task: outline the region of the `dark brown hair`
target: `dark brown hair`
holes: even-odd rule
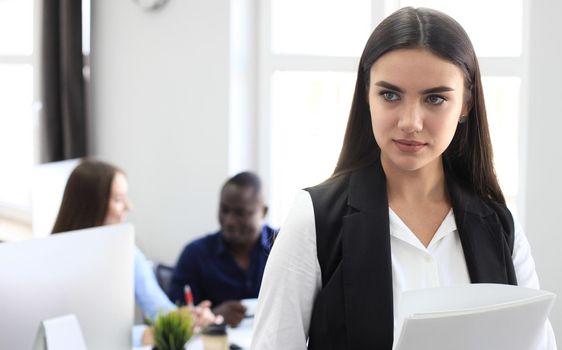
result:
[[[107,213],[113,179],[117,173],[124,173],[122,170],[108,163],[92,159],[83,159],[79,165],[73,170],[67,182],[62,201],[52,232],[56,233],[98,226],[103,225]]]
[[[372,162],[380,155],[380,148],[374,138],[368,101],[368,92],[371,67],[381,56],[393,50],[404,48],[423,48],[459,67],[464,74],[465,80],[465,102],[470,108],[465,122],[458,126],[451,143],[443,154],[443,162],[446,173],[455,177],[466,187],[481,197],[505,204],[505,200],[494,172],[492,147],[490,138],[478,61],[470,39],[459,23],[444,13],[431,9],[406,7],[395,12],[380,23],[373,32],[367,42],[360,60],[354,95],[340,156],[332,177],[348,173]]]

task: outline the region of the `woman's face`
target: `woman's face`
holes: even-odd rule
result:
[[[116,224],[123,223],[130,208],[130,204],[128,198],[128,184],[127,179],[124,174],[118,172],[115,175],[112,182],[110,195],[106,217],[104,221],[104,225]]]
[[[421,49],[398,49],[385,54],[374,63],[370,71],[370,82],[368,96],[374,136],[381,149],[381,161],[386,165],[402,171],[417,171],[429,165],[437,165],[441,155],[451,142],[458,124],[459,117],[467,112],[463,101],[464,91],[464,77],[462,71],[454,64],[439,57],[427,50]]]

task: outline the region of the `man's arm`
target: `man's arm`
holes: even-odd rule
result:
[[[170,284],[170,294],[172,301],[173,301],[181,305],[185,304],[184,289],[185,285],[189,285],[193,295],[195,305],[199,303],[205,298],[202,292],[201,280],[200,261],[199,257],[200,253],[193,244],[189,244],[182,252],[176,264]]]

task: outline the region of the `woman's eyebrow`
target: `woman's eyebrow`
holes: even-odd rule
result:
[[[454,91],[456,90],[452,88],[447,86],[437,86],[439,87],[434,87],[422,90],[420,93],[423,94],[437,93],[444,92]],[[377,86],[389,89],[398,92],[402,93],[405,91],[404,90],[397,86],[386,81],[379,81],[374,84]]]
[[[385,81],[379,81],[375,83],[375,85],[381,87],[392,90],[398,92],[403,93],[404,91],[400,88],[397,86]]]
[[[439,86],[437,87],[430,88],[422,91],[420,92],[423,94],[437,93],[444,92],[454,91],[456,90],[452,88],[447,86]]]

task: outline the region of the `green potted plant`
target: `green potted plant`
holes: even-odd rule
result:
[[[154,322],[148,319],[148,323],[152,325],[154,334],[154,350],[183,350],[185,345],[193,334],[192,332],[193,320],[191,312],[186,308],[180,308],[165,314],[159,315]]]

